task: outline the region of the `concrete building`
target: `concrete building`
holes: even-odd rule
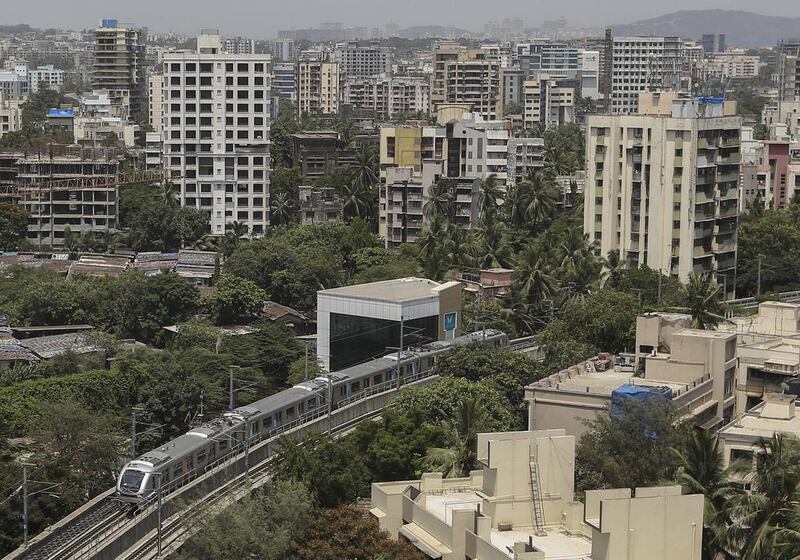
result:
[[[80,113],[84,116],[125,116],[128,111],[122,111],[113,105],[111,96],[107,90],[99,90],[83,93],[80,98]]]
[[[619,390],[631,388],[667,396],[680,416],[691,420],[699,426],[710,428],[729,421],[736,414],[736,335],[731,333],[690,329],[690,316],[677,314],[648,314],[637,319],[637,339],[635,353],[617,356],[604,354],[561,371],[525,387],[525,398],[529,407],[529,429],[565,429],[569,435],[581,436],[587,429],[584,422],[593,420],[597,414],[605,414]]]
[[[273,76],[272,80],[273,88],[277,91],[278,95],[294,103],[297,97],[296,65],[292,63],[281,62],[273,64]]]
[[[738,52],[726,52],[714,54],[708,63],[719,67],[719,72],[722,79],[749,79],[758,77],[760,66],[760,58],[757,56],[748,55]]]
[[[145,136],[145,168],[149,170],[157,170],[163,168],[163,140],[160,132],[147,132]]]
[[[249,55],[256,54],[255,45],[255,40],[241,37],[235,37],[224,39],[222,47],[224,53],[238,55]]]
[[[336,130],[317,130],[297,133],[292,135],[291,156],[291,165],[298,168],[303,180],[311,181],[333,173],[340,166],[351,165],[355,163],[355,151],[344,144]]]
[[[430,126],[402,126],[398,127],[380,127],[380,149],[379,156],[381,177],[385,177],[386,170],[391,167],[410,167],[417,173],[422,171],[423,160],[444,160],[445,154],[446,127]]]
[[[442,174],[444,166],[442,160],[425,160],[421,172],[415,172],[412,167],[391,167],[386,170],[385,182],[380,186],[379,201],[379,235],[385,240],[387,249],[395,249],[404,243],[412,243],[419,240],[424,227],[428,222],[424,209],[429,199],[431,186],[435,183],[445,185],[453,200],[451,222],[460,227],[468,229],[477,222],[479,211],[480,188],[481,182],[479,178],[448,178]]]
[[[90,146],[103,145],[101,146],[114,145],[121,147],[133,148],[135,144],[135,135],[139,129],[138,125],[132,124],[126,119],[118,117],[75,117],[73,123],[73,132],[75,142],[82,145]]]
[[[575,88],[558,86],[559,82],[546,74],[539,74],[537,79],[525,81],[523,85],[523,103],[524,107],[523,122],[524,128],[529,129],[537,126],[545,129],[554,128],[575,122]]]
[[[426,79],[417,77],[395,76],[389,81],[389,90],[388,117],[392,118],[397,116],[417,113],[418,114],[427,114],[430,107],[430,82]]]
[[[83,232],[101,233],[118,230],[118,206],[119,188],[109,181],[123,172],[123,161],[121,157],[115,157],[111,151],[85,150],[79,155],[57,155],[52,158],[47,154],[40,155],[30,154],[16,160],[17,174],[16,180],[20,193],[18,203],[30,213],[27,239],[36,246],[46,245],[53,247],[63,245],[67,227],[74,233]],[[66,186],[52,192],[33,186],[54,177],[61,180],[72,179],[109,179],[108,185],[101,182],[91,188],[78,188],[77,184],[72,188]]]
[[[706,54],[724,53],[726,50],[726,34],[715,34],[703,34],[701,42],[703,50]]]
[[[120,26],[116,19],[106,19],[94,32],[93,60],[91,82],[92,88],[98,90],[108,90],[113,104],[126,108],[131,115],[138,115],[143,107],[146,83],[145,64],[145,52],[141,30]]]
[[[295,40],[290,38],[281,38],[270,42],[271,46],[272,59],[277,63],[280,62],[292,62],[296,60],[298,55],[296,47]]]
[[[317,354],[323,369],[334,371],[387,354],[391,346],[406,348],[413,345],[437,340],[448,340],[460,335],[461,295],[461,283],[455,282],[440,284],[431,280],[416,278],[397,279],[318,291],[317,299]]]
[[[534,431],[478,434],[477,447],[480,470],[472,471],[468,478],[442,478],[441,473],[425,473],[420,480],[372,483],[371,513],[390,536],[407,540],[429,557],[448,560],[597,560],[699,558],[702,544],[703,500],[702,495],[683,495],[679,486],[654,488],[618,489],[586,491],[584,504],[576,500],[574,486],[575,438],[560,430],[538,430]]]
[[[343,205],[334,188],[326,187],[301,186],[298,187],[299,208],[300,220],[303,225],[321,224],[341,221],[343,217]]]
[[[508,156],[507,165],[507,185],[513,185],[520,181],[541,170],[545,167],[545,146],[544,139],[540,138],[510,138],[508,142],[507,151]]]
[[[164,93],[165,87],[163,75],[157,74],[153,74],[148,78],[149,124],[153,131],[160,134],[164,128],[163,118],[164,116]]]
[[[0,72],[0,92],[7,100],[16,100],[22,97],[23,88],[22,86],[23,82],[18,74],[13,71],[4,70]]]
[[[732,294],[735,272],[738,220],[740,160],[739,141],[741,118],[735,116],[735,103],[686,98],[670,93],[644,93],[636,115],[590,116],[587,121],[587,172],[584,214],[584,230],[599,246],[602,255],[615,250],[632,266],[647,265],[687,281],[691,272],[708,272]]]
[[[340,94],[340,76],[338,63],[329,57],[323,60],[312,60],[300,61],[297,65],[297,108],[299,114],[335,114],[339,112]]]
[[[21,103],[17,100],[7,100],[4,95],[0,92],[0,138],[8,133],[17,131],[21,129]]]
[[[518,105],[522,103],[523,89],[523,84],[525,81],[525,75],[522,69],[518,67],[501,67],[500,72],[500,105],[499,114],[506,116],[510,107],[514,105]]]
[[[269,222],[270,135],[271,114],[270,109],[270,55],[236,55],[222,53],[219,35],[200,35],[197,52],[178,52],[165,54],[163,72],[165,85],[164,142],[164,167],[182,178],[176,181],[180,188],[180,203],[211,213],[211,234],[223,235],[231,221],[246,223],[252,235],[262,235]]]
[[[796,40],[790,41],[783,41],[779,43],[777,48],[778,54],[778,99],[781,101],[800,101],[800,41]]]
[[[434,71],[431,84],[431,111],[436,112],[450,105],[463,106],[489,120],[499,118],[501,101],[500,92],[500,62],[486,49],[468,49],[456,43],[445,43],[438,44],[433,53],[433,61]]]
[[[384,75],[371,77],[347,79],[343,86],[342,103],[359,109],[373,112],[376,117],[390,118],[411,113],[427,113],[430,105],[430,85],[428,81],[421,78],[405,77],[389,77]]]
[[[680,91],[686,89],[690,77],[683,65],[683,41],[677,37],[613,37],[613,57],[611,95],[611,112],[619,114],[637,113],[639,94],[649,90],[671,90]]]
[[[48,89],[60,92],[64,90],[65,71],[54,67],[53,65],[44,65],[28,71],[29,81],[30,93],[37,93],[42,90]]]
[[[758,455],[763,452],[762,442],[770,440],[774,435],[781,434],[795,437],[800,436],[800,417],[796,413],[796,395],[769,393],[764,395],[763,402],[730,422],[717,433],[723,460],[723,466],[727,469],[732,463],[751,461],[754,470]]]
[[[393,53],[392,49],[380,46],[376,43],[370,44],[360,44],[356,41],[336,43],[334,51],[335,59],[339,66],[340,75],[342,79],[371,77],[383,74],[388,76],[392,74]]]

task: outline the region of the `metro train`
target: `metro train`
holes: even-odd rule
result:
[[[398,384],[397,354],[388,354],[383,357],[304,382],[227,413],[143,454],[125,465],[119,475],[116,488],[116,499],[137,504],[153,495],[160,484],[162,490],[169,491],[194,478],[233,454],[241,453],[245,448],[367,397],[397,388]],[[500,330],[487,329],[458,337],[448,341],[438,341],[405,350],[400,355],[400,385],[411,383],[428,375],[438,356],[457,346],[478,343],[499,347],[508,345],[508,336]]]

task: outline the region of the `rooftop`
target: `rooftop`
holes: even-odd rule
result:
[[[794,395],[787,395],[765,394],[765,401],[759,404],[751,410],[722,428],[719,433],[722,438],[729,437],[750,439],[756,441],[762,439],[770,439],[776,433],[800,435],[800,416],[794,415]],[[789,413],[784,415],[771,413],[776,407]]]
[[[321,296],[338,296],[359,299],[366,299],[397,303],[434,297],[434,289],[443,286],[433,280],[411,277],[322,290],[317,293]]]

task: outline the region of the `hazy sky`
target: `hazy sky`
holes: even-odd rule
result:
[[[34,26],[79,29],[94,27],[104,17],[116,18],[124,22],[145,26],[156,32],[173,30],[193,34],[204,28],[218,28],[224,34],[245,34],[258,38],[272,37],[278,29],[319,26],[324,21],[382,28],[388,22],[402,26],[433,24],[451,25],[479,31],[487,20],[514,16],[522,18],[526,25],[535,26],[544,20],[566,16],[570,25],[599,27],[607,24],[626,23],[680,9],[724,8],[749,10],[768,15],[800,16],[800,3],[795,0],[762,0],[755,4],[750,0],[670,0],[659,2],[648,0],[574,0],[570,2],[545,0],[263,0],[72,0],[0,0],[2,23],[28,23]]]

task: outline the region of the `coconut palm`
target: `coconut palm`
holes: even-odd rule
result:
[[[686,306],[675,309],[692,315],[692,328],[703,329],[712,329],[726,320],[724,316],[724,306],[720,301],[720,292],[722,288],[719,284],[712,282],[711,277],[708,273],[699,273],[691,272],[687,286]]]
[[[205,234],[190,245],[191,249],[203,251],[217,251],[220,249],[221,241],[220,237],[210,234]]]
[[[452,478],[469,476],[470,472],[478,467],[477,458],[477,425],[482,414],[482,410],[479,399],[474,398],[470,399],[462,398],[458,406],[458,418],[452,427],[453,435],[453,445],[448,448],[429,448],[421,461],[423,469],[442,473],[446,478]]]
[[[377,174],[378,168],[378,162],[377,155],[374,149],[370,147],[364,147],[355,152],[355,161],[353,166],[356,172],[356,181],[362,186],[366,188],[370,188],[378,183],[378,178]]]
[[[294,199],[290,197],[288,193],[284,192],[278,192],[270,197],[270,220],[272,225],[284,225],[290,223],[296,215],[297,211],[297,204]]]
[[[443,277],[449,266],[446,255],[445,238],[447,234],[446,227],[444,220],[438,216],[435,216],[423,229],[422,234],[418,242],[419,249],[418,258],[421,262],[427,278],[437,280]]]
[[[472,258],[473,240],[466,229],[455,224],[450,223],[445,226],[445,234],[443,242],[444,255],[448,263],[455,264],[461,266],[470,266]]]
[[[537,303],[552,296],[557,291],[557,282],[550,272],[546,262],[538,245],[530,242],[514,261],[514,287],[527,303]]]
[[[454,211],[454,199],[447,180],[441,180],[429,186],[427,199],[423,205],[423,213],[428,220],[438,217],[450,222]]]
[[[482,268],[492,268],[505,267],[510,264],[510,254],[511,252],[506,239],[504,223],[498,220],[493,221],[485,221],[478,226],[474,231],[475,240],[474,245],[476,256],[476,265]]]
[[[579,166],[577,156],[572,152],[567,150],[558,143],[548,145],[545,149],[545,160],[547,168],[554,175],[571,175]]]
[[[603,262],[603,267],[605,270],[603,274],[604,282],[608,284],[612,287],[616,287],[620,280],[621,276],[627,265],[625,261],[621,259],[619,250],[610,250]]]
[[[343,213],[346,221],[351,221],[355,218],[369,219],[371,216],[375,198],[375,193],[373,188],[365,185],[357,180],[350,184],[347,184],[341,187],[341,195],[343,206]]]
[[[233,238],[237,239],[241,239],[247,236],[249,232],[249,228],[246,223],[237,221],[233,221],[226,224],[226,230]]]
[[[693,429],[687,435],[680,448],[672,449],[679,462],[679,470],[678,481],[689,494],[702,494],[704,498],[703,560],[713,560],[731,558],[728,530],[732,523],[728,507],[731,500],[741,492],[723,468],[723,458],[718,439],[709,431],[700,429]]]
[[[480,199],[479,203],[481,218],[483,221],[492,220],[496,217],[497,211],[502,202],[504,193],[502,188],[498,183],[496,174],[492,173],[485,179],[481,182]]]
[[[535,228],[541,229],[544,224],[549,220],[553,218],[556,212],[556,202],[557,198],[555,181],[554,183],[552,176],[547,173],[540,172],[533,174],[529,177],[525,191],[525,215]]]
[[[750,483],[750,493],[735,496],[727,504],[733,524],[729,531],[730,540],[737,548],[737,556],[742,560],[781,559],[797,558],[796,552],[800,549],[800,534],[797,530],[800,524],[800,440],[791,435],[775,434],[772,439],[761,441],[755,471],[751,472],[752,464],[736,463],[731,470],[746,477]]]
[[[178,186],[174,183],[170,181],[166,181],[162,184],[161,191],[161,195],[164,202],[167,206],[173,208],[179,206],[179,196],[180,192]]]

